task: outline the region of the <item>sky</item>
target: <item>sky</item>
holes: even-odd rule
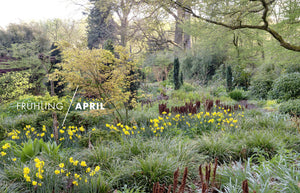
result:
[[[75,19],[75,20],[83,18],[82,12],[84,9],[82,6],[76,5],[70,0],[0,0],[0,28],[4,28],[10,23],[17,23],[43,20],[56,18],[67,19]],[[77,0],[77,2],[83,3],[87,2],[87,0]]]

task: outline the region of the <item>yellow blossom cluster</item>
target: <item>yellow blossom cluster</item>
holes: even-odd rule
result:
[[[85,171],[85,174],[81,174],[74,172],[79,170],[69,169],[66,167],[65,163],[59,163],[57,167],[54,171],[49,171],[54,173],[55,175],[56,176],[65,177],[73,179],[72,183],[76,186],[78,186],[80,181],[82,180],[86,183],[90,182],[89,181],[89,178],[93,177],[96,173],[100,171],[100,166],[96,166],[93,171],[93,169],[87,165],[86,161],[82,161],[76,160],[72,157],[68,158],[68,162],[72,164],[73,166],[77,166],[82,167],[83,171]],[[33,186],[42,186],[43,182],[43,177],[45,162],[39,159],[40,158],[36,158],[34,159],[35,165],[35,169],[32,170],[28,167],[24,167],[23,170],[23,178],[24,176],[26,182],[30,182]],[[33,175],[35,172],[35,176]]]
[[[11,137],[11,139],[16,140],[21,138],[18,136],[21,132],[19,130],[15,129],[13,130],[12,131],[8,133],[8,137]]]
[[[79,134],[79,130],[80,132],[84,132],[86,130],[82,127],[84,126],[78,127],[80,128],[73,126],[69,126],[68,128],[64,127],[63,126],[60,130],[59,128],[59,132],[62,136],[58,139],[61,141],[63,141],[67,139],[72,140],[74,140],[76,138],[80,139],[82,137],[80,133]],[[53,138],[53,135],[50,136]]]
[[[175,127],[186,131],[190,129],[203,131],[204,130],[223,130],[226,128],[237,128],[236,124],[238,121],[237,117],[244,117],[243,112],[237,114],[234,112],[220,108],[220,111],[212,112],[200,112],[196,114],[191,114],[183,115],[179,114],[173,115],[171,113],[167,114],[166,112],[161,113],[164,115],[158,117],[154,119],[150,119],[149,129],[156,137],[162,133],[167,129],[173,128]],[[145,131],[144,127],[139,128],[135,126],[130,127],[126,125],[122,125],[120,122],[116,126],[108,124],[105,125],[112,130],[119,131],[126,136],[138,134]]]
[[[42,181],[41,181],[43,178],[42,174],[44,173],[44,169],[43,168],[45,164],[43,160],[42,162],[39,158],[36,158],[34,159],[36,171],[35,176],[34,178],[33,176],[31,180],[30,174],[29,176],[31,170],[30,169],[29,167],[24,167],[23,170],[23,177],[25,178],[26,182],[32,182],[30,183],[34,186],[39,185],[37,186],[42,186]]]
[[[2,150],[0,153],[2,157],[6,155],[7,153],[8,152],[3,151],[8,149],[12,146],[11,145],[10,143],[5,143],[2,147],[3,152]]]
[[[22,129],[24,130],[19,130],[15,129],[12,131],[8,133],[8,137],[9,137],[14,140],[18,140],[19,139],[23,140],[44,138],[45,137],[49,137],[54,138],[52,131],[48,131],[44,125],[41,130],[39,128],[39,130],[29,125],[27,125]],[[81,138],[83,133],[86,131],[83,127],[84,126],[78,127],[73,126],[70,126],[66,127],[58,128],[59,134],[59,140],[62,141],[75,142],[75,139],[79,139]]]
[[[69,163],[70,163],[74,166],[79,166],[79,165],[84,168],[86,168],[85,171],[86,172],[88,176],[92,177],[93,176],[98,172],[100,171],[100,167],[98,166],[97,165],[93,171],[90,167],[87,167],[87,165],[86,161],[73,160],[75,159],[72,157],[69,158]],[[58,169],[57,169],[53,172],[57,175],[65,173],[66,178],[67,177],[69,177],[73,176],[73,175],[70,174],[73,172],[67,170],[64,163],[60,163],[58,166]],[[75,173],[74,174],[74,178],[73,182],[72,183],[77,186],[78,186],[78,182],[82,180],[82,175]],[[86,176],[84,182],[87,183],[88,183],[88,179]]]
[[[119,122],[116,126],[108,124],[106,124],[106,127],[110,128],[111,130],[118,131],[122,131],[123,134],[128,136],[130,135],[139,134],[141,129],[143,132],[144,128],[138,129],[137,126],[134,126],[130,127],[126,125],[124,127],[124,125],[120,123]]]

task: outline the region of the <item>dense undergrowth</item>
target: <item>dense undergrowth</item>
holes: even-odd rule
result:
[[[157,101],[145,106],[139,106],[130,112],[131,119],[128,124],[116,123],[109,116],[95,117],[82,112],[71,112],[64,126],[59,128],[59,144],[55,143],[51,126],[51,115],[47,112],[40,112],[25,114],[5,115],[4,110],[1,114],[1,126],[4,140],[1,141],[0,192],[152,192],[153,184],[158,183],[167,185],[173,183],[173,174],[179,167],[181,174],[186,166],[189,171],[187,178],[186,191],[193,192],[201,192],[198,174],[198,165],[212,162],[217,157],[219,167],[216,177],[220,192],[242,192],[242,182],[247,179],[250,191],[263,192],[299,192],[299,181],[300,137],[296,122],[297,118],[278,113],[277,106],[270,102],[260,103],[255,102],[255,108],[249,109],[245,106],[230,110],[225,106],[221,107],[214,104],[208,112],[205,103],[207,93],[198,93],[201,104],[196,113],[179,114],[175,113],[164,113],[160,116],[158,104],[165,102],[170,106],[181,106],[185,104],[177,97],[182,95],[178,93],[166,101]],[[222,102],[231,105],[236,104],[230,99],[226,98]],[[187,102],[196,101],[187,96]]]

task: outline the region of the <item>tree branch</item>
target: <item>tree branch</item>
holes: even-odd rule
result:
[[[245,25],[241,22],[238,24],[229,24],[209,19],[206,18],[196,14],[191,8],[184,5],[178,1],[176,0],[170,0],[171,3],[176,5],[182,8],[187,12],[191,14],[194,17],[209,23],[222,26],[228,28],[232,30],[243,29],[245,28],[250,29],[256,29],[268,32],[270,34],[281,44],[279,45],[283,47],[286,49],[298,52],[300,52],[300,46],[294,45],[291,44],[284,40],[282,36],[276,31],[270,28],[267,20],[267,16],[269,9],[269,5],[273,2],[275,2],[273,0],[267,3],[265,0],[249,0],[252,1],[259,1],[262,3],[263,9],[262,19],[263,21],[263,25]]]

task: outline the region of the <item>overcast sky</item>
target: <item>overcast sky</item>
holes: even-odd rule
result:
[[[71,0],[0,0],[0,27],[6,27],[10,23],[20,23],[21,21],[28,22],[33,20],[37,21],[41,20],[57,18],[66,19],[79,19],[83,17],[82,13],[83,7],[73,4]],[[88,0],[77,0],[77,2],[85,2]]]

